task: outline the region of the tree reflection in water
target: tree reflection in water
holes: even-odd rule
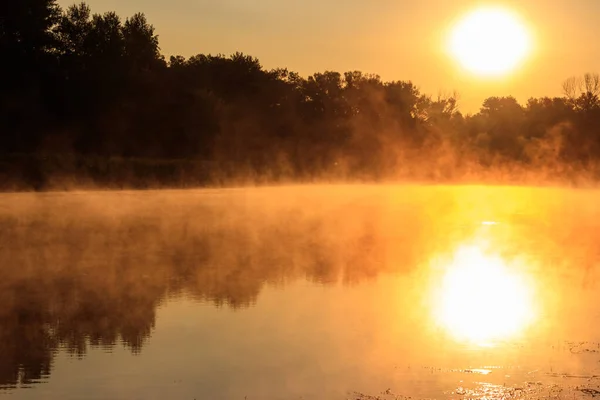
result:
[[[386,244],[381,217],[373,208],[357,208],[340,200],[328,210],[284,202],[280,205],[266,204],[261,200],[233,200],[223,197],[217,202],[188,199],[182,194],[162,195],[89,194],[56,196],[16,195],[0,213],[0,378],[0,386],[29,385],[49,376],[54,355],[63,348],[75,356],[84,356],[90,347],[110,348],[121,343],[133,353],[139,353],[154,328],[156,308],[169,297],[181,295],[218,306],[241,308],[252,306],[265,284],[282,284],[300,278],[323,284],[342,282],[352,284],[374,277],[385,268]]]
[[[153,331],[157,306],[172,296],[184,296],[220,307],[242,308],[254,305],[264,284],[281,285],[301,279],[324,285],[340,282],[349,286],[387,272],[411,273],[435,254],[451,251],[466,238],[487,235],[494,240],[494,249],[509,260],[518,245],[520,257],[525,253],[547,258],[539,262],[548,272],[565,253],[591,263],[598,258],[590,253],[595,235],[583,235],[596,227],[584,224],[597,218],[564,218],[554,192],[539,192],[532,217],[514,212],[531,202],[532,189],[462,189],[401,187],[397,189],[373,188],[307,188],[216,191],[4,195],[0,213],[0,386],[30,385],[50,375],[54,355],[62,348],[81,358],[91,346],[110,349],[118,343],[138,354]],[[489,217],[501,222],[497,227],[480,224]],[[577,202],[585,212],[587,203]]]

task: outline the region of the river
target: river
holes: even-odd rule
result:
[[[590,398],[600,394],[600,332],[598,278],[600,255],[600,191],[557,188],[393,185],[309,185],[287,187],[166,191],[26,193],[0,194],[0,396],[15,399],[256,399]]]

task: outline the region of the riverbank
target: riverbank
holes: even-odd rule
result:
[[[421,162],[419,166],[411,166],[411,162],[399,163],[396,176],[359,176],[337,164],[327,171],[298,174],[278,167],[257,169],[232,165],[221,165],[214,162],[185,159],[162,159],[95,156],[76,154],[12,154],[0,156],[0,192],[90,190],[118,190],[171,189],[250,186],[314,183],[405,183],[430,184],[455,184],[539,186],[596,187],[600,176],[600,168],[557,164],[541,168],[530,165],[501,163],[486,165],[462,162],[449,165],[442,165],[434,160],[429,164]]]

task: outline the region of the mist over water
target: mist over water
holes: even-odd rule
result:
[[[22,193],[1,195],[0,222],[0,393],[19,398],[305,398],[326,399],[359,396],[454,398],[459,395],[477,397],[543,397],[558,390],[573,397],[586,396],[598,389],[600,330],[596,323],[598,246],[598,192],[553,188],[458,186],[313,185],[285,187],[212,190],[123,192]],[[460,273],[469,263],[496,271],[492,283]],[[527,306],[527,319],[512,318]],[[524,297],[510,284],[519,280]]]
[[[524,64],[509,74],[508,56],[539,57],[534,31],[543,44],[543,25],[531,27],[532,49],[526,50],[529,35],[496,12],[475,18],[477,42],[471,42],[473,29],[458,22],[452,54],[481,72],[507,73],[470,85],[474,91],[501,90],[485,99],[472,115],[462,108],[460,92],[425,93],[407,76],[382,77],[372,72],[322,70],[306,77],[287,67],[274,68],[245,53],[224,54],[162,55],[158,32],[142,12],[123,18],[116,12],[92,10],[85,2],[70,6],[62,0],[4,0],[0,4],[0,106],[0,396],[18,399],[425,399],[585,398],[600,395],[600,327],[598,323],[599,208],[600,148],[600,74],[591,72],[565,80],[561,97],[532,97],[523,103],[505,91],[514,77],[531,75]],[[431,38],[447,30],[431,21],[450,21],[459,4],[436,10],[435,18],[415,3],[406,13],[420,28],[409,35],[413,52],[442,56]],[[225,8],[237,22],[219,24],[229,39],[253,24],[240,23],[257,5],[244,5],[242,14],[233,3]],[[352,69],[352,48],[367,43],[368,29],[361,38],[347,37],[336,48]],[[449,86],[457,76],[443,64],[417,68],[441,75]],[[317,26],[313,56],[328,39]],[[410,64],[421,61],[406,48],[400,57]],[[338,18],[323,7],[310,13]],[[164,3],[161,8],[169,13],[179,6]],[[293,50],[299,44],[280,40]],[[377,22],[370,29],[383,32]]]

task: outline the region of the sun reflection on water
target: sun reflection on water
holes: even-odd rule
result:
[[[460,340],[464,340],[482,345],[488,345],[494,341],[514,338],[533,322],[535,315],[533,298],[534,290],[523,272],[506,263],[499,255],[488,254],[475,245],[466,245],[457,249],[453,257],[443,270],[441,284],[437,291],[436,319],[451,335]]]

